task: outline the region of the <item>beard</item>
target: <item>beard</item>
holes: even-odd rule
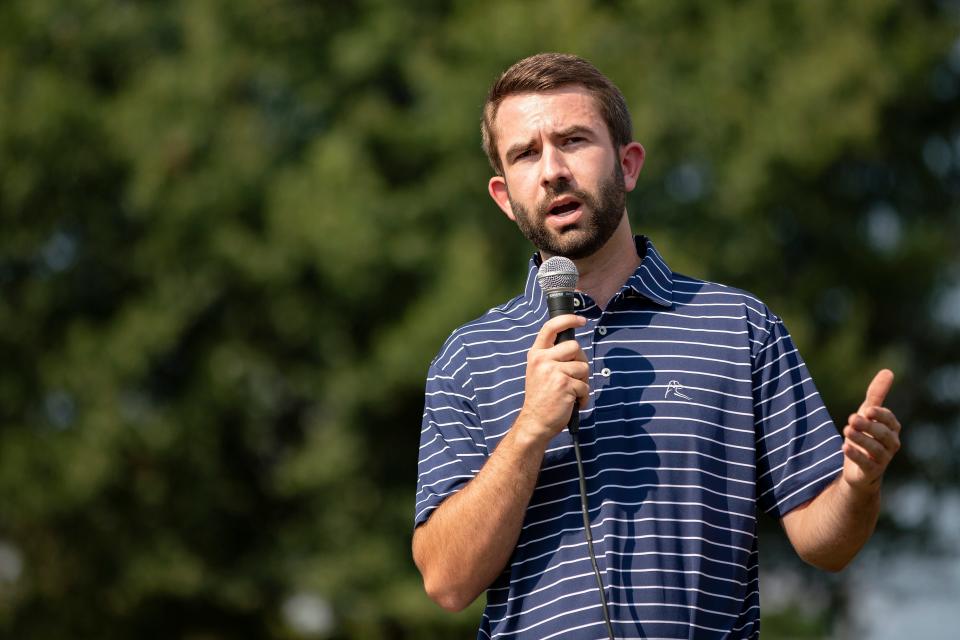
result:
[[[539,250],[550,255],[558,255],[574,260],[585,258],[597,252],[612,236],[624,215],[626,194],[622,170],[619,163],[615,163],[613,173],[602,181],[595,193],[573,189],[566,180],[559,181],[548,189],[548,193],[538,204],[534,215],[524,206],[510,198],[509,202],[521,232]],[[567,193],[579,199],[584,210],[581,219],[556,231],[549,229],[546,221],[549,214],[549,203]]]

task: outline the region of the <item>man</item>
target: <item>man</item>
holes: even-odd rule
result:
[[[648,238],[632,236],[624,196],[635,187],[644,159],[644,148],[632,139],[630,118],[621,92],[587,61],[570,55],[542,54],[516,62],[492,87],[483,114],[484,145],[496,174],[489,182],[489,194],[536,247],[524,293],[454,332],[432,362],[428,376],[420,451],[413,554],[429,596],[448,610],[461,610],[486,590],[487,602],[477,638],[607,638],[580,515],[576,467],[566,426],[574,403],[578,404],[592,534],[613,625],[617,638],[756,637],[759,633],[757,508],[778,517],[801,558],[831,572],[843,568],[871,535],[878,515],[881,477],[899,445],[900,423],[882,404],[894,377],[887,369],[878,373],[840,438],[781,320],[748,293],[673,273]],[[580,273],[575,314],[549,319],[536,274],[541,261],[557,254],[574,260]],[[574,327],[578,340],[554,344],[558,332]]]

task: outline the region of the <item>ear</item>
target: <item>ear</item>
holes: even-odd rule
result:
[[[645,159],[645,151],[642,145],[637,142],[632,142],[620,148],[620,158],[621,168],[623,173],[625,190],[628,192],[632,191],[635,187]]]
[[[488,193],[497,205],[510,220],[515,222],[516,220],[509,201],[509,194],[504,176],[492,176],[488,183]]]

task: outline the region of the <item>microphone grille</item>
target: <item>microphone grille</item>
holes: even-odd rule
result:
[[[554,256],[543,262],[538,271],[537,278],[542,290],[546,292],[566,289],[571,290],[575,289],[579,275],[576,266],[572,260],[562,256]]]

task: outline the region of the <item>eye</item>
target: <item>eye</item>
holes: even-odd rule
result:
[[[514,162],[522,160],[531,157],[535,154],[535,150],[532,148],[528,148],[516,154],[513,159]]]

